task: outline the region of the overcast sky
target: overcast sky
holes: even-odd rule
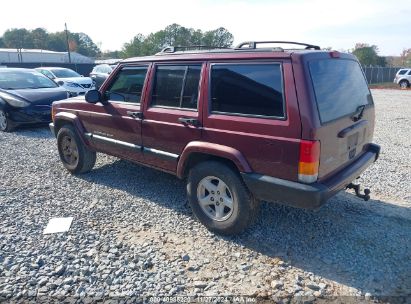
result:
[[[173,23],[202,30],[210,30],[223,26],[234,35],[235,43],[251,40],[289,40],[317,44],[323,47],[330,46],[337,50],[353,48],[358,41],[378,45],[381,55],[399,55],[404,48],[411,48],[411,0],[392,1],[388,0],[347,0],[343,1],[321,0],[281,0],[180,0],[109,1],[75,0],[64,1],[54,0],[4,0],[0,14],[0,35],[9,28],[18,28],[22,27],[30,29],[41,27],[51,32],[63,30],[66,21],[70,31],[87,33],[103,50],[118,50],[138,33],[146,34],[160,30]]]

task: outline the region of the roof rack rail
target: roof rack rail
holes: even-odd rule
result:
[[[155,55],[167,53],[174,53],[178,51],[184,51],[199,50],[203,50],[222,49],[231,49],[228,47],[219,47],[215,46],[199,45],[194,45],[190,46],[169,46],[165,47],[159,52]]]
[[[313,49],[318,50],[322,49],[318,46],[304,43],[288,41],[246,41],[248,42],[243,42],[239,44],[234,48],[235,50],[248,49],[256,49],[258,44],[292,44],[305,46],[305,49]],[[246,46],[248,47],[243,47]]]

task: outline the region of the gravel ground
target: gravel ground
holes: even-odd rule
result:
[[[383,147],[380,160],[362,176],[362,184],[370,187],[372,196],[369,202],[359,201],[352,193],[344,192],[331,199],[324,207],[315,212],[296,209],[275,204],[264,203],[257,222],[243,235],[235,237],[215,236],[194,220],[186,201],[184,183],[173,176],[100,154],[95,169],[90,173],[79,176],[70,175],[63,167],[58,158],[55,140],[46,128],[22,129],[10,134],[0,133],[0,300],[35,299],[79,299],[85,302],[110,297],[128,298],[132,296],[219,296],[242,295],[260,299],[287,300],[294,296],[302,296],[320,301],[331,296],[356,296],[355,301],[377,298],[384,301],[384,296],[401,296],[398,301],[410,301],[411,292],[411,196],[410,143],[411,91],[373,90],[377,113],[375,141]],[[67,233],[47,235],[41,234],[50,218],[74,216],[72,227]]]

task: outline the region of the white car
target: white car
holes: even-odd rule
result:
[[[55,81],[59,85],[65,89],[69,92],[71,96],[84,95],[88,91],[95,88],[95,84],[93,80],[89,77],[84,77],[76,72],[70,69],[58,67],[42,67],[35,69],[49,78]]]
[[[396,74],[394,81],[394,83],[399,84],[401,88],[405,89],[409,87],[410,87],[411,79],[411,68],[407,69],[400,69]]]

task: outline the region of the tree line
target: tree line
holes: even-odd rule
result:
[[[118,51],[108,52],[102,52],[100,49],[87,34],[83,33],[68,32],[69,49],[89,57],[110,58],[124,58],[138,56],[152,55],[158,52],[165,47],[173,45],[178,46],[205,45],[215,47],[229,47],[233,44],[234,37],[227,29],[220,27],[214,30],[207,31],[203,31],[199,29],[187,28],[177,24],[171,24],[164,29],[150,34],[146,36],[142,34],[138,34],[130,41],[124,44],[122,49]],[[33,30],[28,30],[23,28],[7,30],[0,39],[0,48],[4,48],[45,49],[53,51],[67,51],[67,40],[65,31],[51,33],[42,28],[37,28]]]
[[[162,30],[145,35],[139,33],[132,39],[124,44],[121,50],[114,51],[102,52],[95,42],[85,33],[68,32],[69,39],[69,47],[70,51],[74,51],[86,56],[102,59],[115,58],[124,58],[149,55],[152,55],[160,51],[167,46],[180,46],[201,45],[215,47],[231,47],[234,40],[233,34],[223,27],[207,31],[185,27],[178,24],[172,24],[167,26]],[[22,28],[7,30],[0,39],[0,48],[7,48],[44,49],[63,52],[67,50],[67,45],[66,34],[64,31],[51,33],[42,28],[38,28],[31,30]],[[348,51],[355,55],[363,66],[411,66],[411,49],[404,49],[400,56],[388,57],[378,56],[379,51],[377,46],[364,43],[357,43],[354,48]],[[324,49],[333,49],[330,47]]]
[[[37,28],[33,30],[28,30],[24,28],[20,28],[18,29],[12,29],[6,30],[2,37],[0,37],[0,48],[5,48],[43,49],[62,52],[67,51],[67,43],[66,34],[64,31],[51,33],[42,28]],[[86,56],[93,57],[100,55],[101,51],[88,35],[84,33],[69,32],[69,47],[70,51],[74,51]]]

